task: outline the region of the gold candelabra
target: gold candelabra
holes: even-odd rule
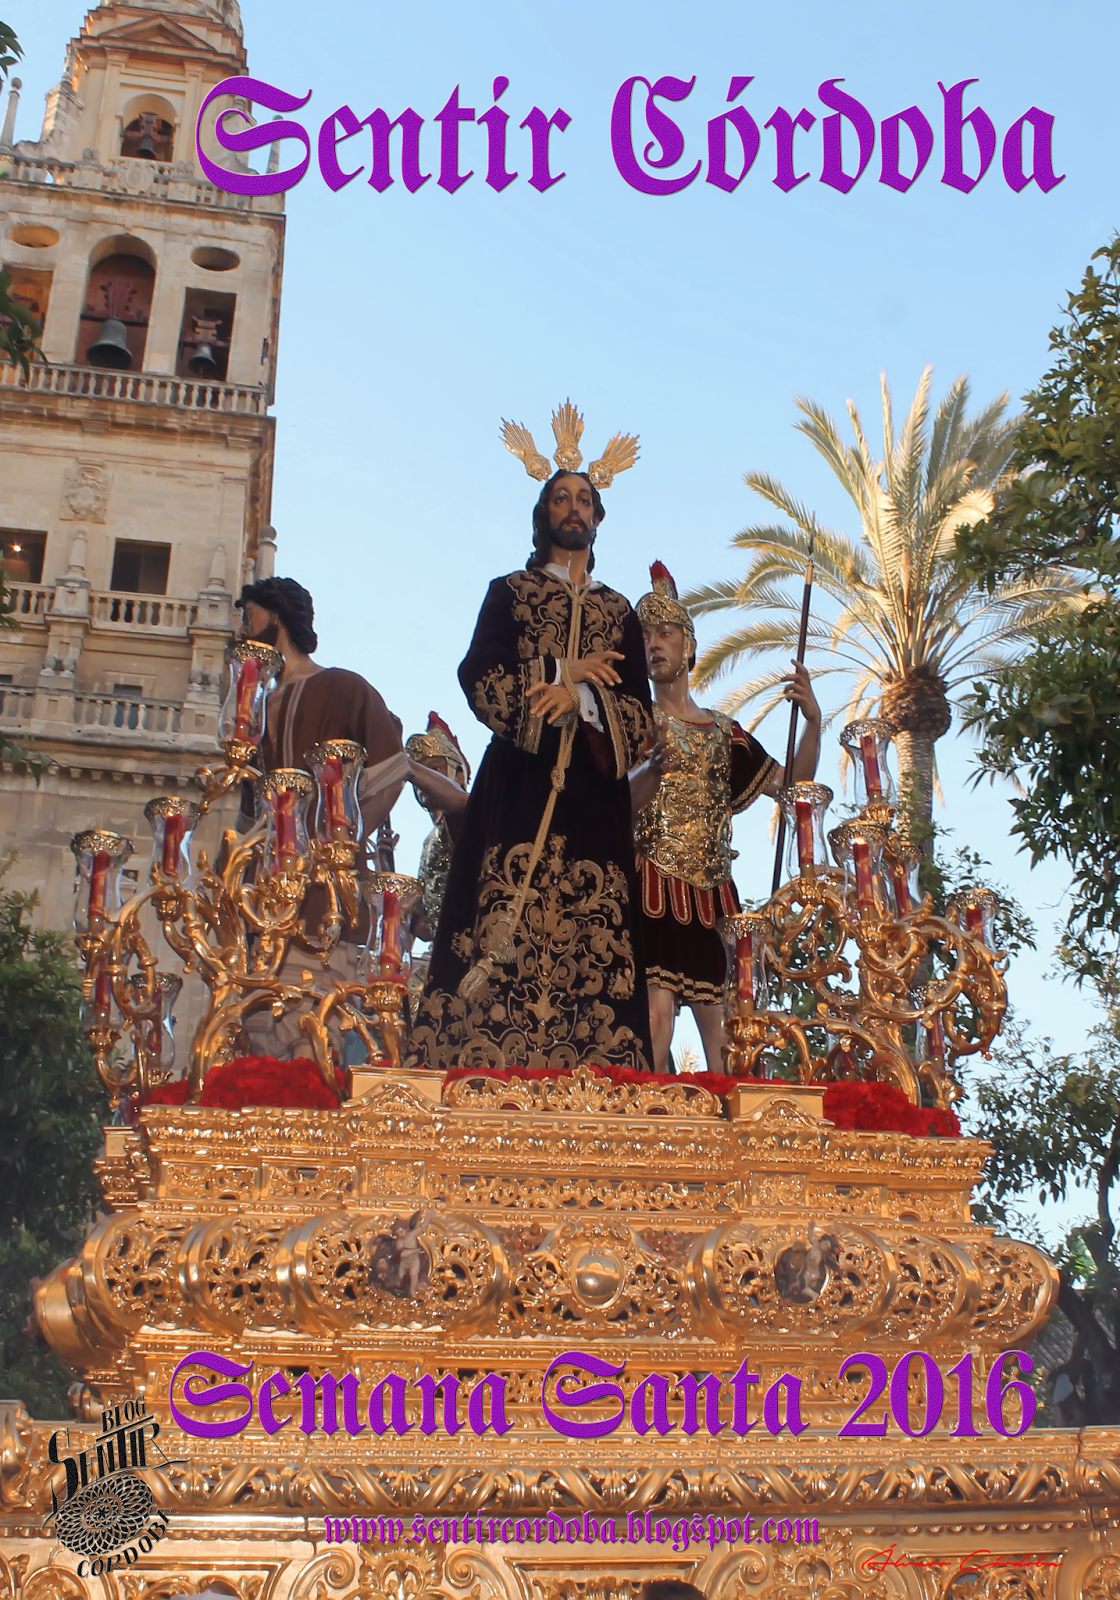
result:
[[[731,967],[725,1060],[735,1076],[775,1071],[777,1054],[789,1059],[801,1083],[861,1077],[895,1083],[916,1106],[924,1097],[944,1109],[963,1094],[952,1070],[958,1057],[988,1051],[1002,1024],[1007,1002],[1003,957],[993,948],[993,925],[999,899],[989,890],[977,889],[949,900],[944,916],[935,914],[931,897],[919,893],[917,879],[922,853],[895,829],[886,751],[895,730],[881,719],[867,719],[846,727],[840,740],[854,763],[859,816],[824,835],[823,818],[833,792],[820,783],[792,783],[779,796],[788,829],[790,878],[764,906],[720,923]],[[771,1006],[773,992],[780,993],[784,1009]]]
[[[358,1033],[371,1057],[400,1065],[407,1026],[404,925],[421,892],[418,882],[401,874],[366,873],[357,787],[366,751],[351,740],[329,740],[304,753],[304,768],[260,772],[254,764],[263,730],[265,697],[282,664],[279,654],[250,641],[229,651],[231,682],[219,729],[226,765],[217,771],[199,769],[199,801],[169,795],[149,802],[145,814],[155,837],[148,884],[122,905],[119,886],[122,867],[133,852],[132,841],[100,829],[80,833],[71,843],[81,871],[76,924],[83,963],[83,1027],[114,1114],[121,1116],[171,1076],[174,1046],[170,1013],[183,979],[161,971],[141,926],[141,914],[150,906],[184,972],[196,971],[209,991],[208,1005],[192,1040],[187,1074],[190,1100],[198,1101],[208,1070],[239,1055],[244,1021],[257,1011],[298,1012],[298,1025],[327,1084],[341,1094],[343,1081],[331,1031]],[[192,868],[190,846],[197,823],[216,800],[244,781],[253,784],[258,820],[246,834],[227,829],[213,867],[203,851]],[[364,942],[355,977],[332,973],[331,962],[345,933]],[[127,1032],[132,1046],[130,1060],[118,1048]]]

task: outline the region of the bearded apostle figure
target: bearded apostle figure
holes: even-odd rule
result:
[[[732,876],[732,818],[762,794],[776,796],[784,774],[757,740],[724,713],[700,707],[690,693],[689,673],[695,662],[695,635],[691,616],[679,601],[672,576],[659,561],[650,568],[653,589],[635,607],[643,630],[648,671],[654,686],[655,751],[652,759],[631,773],[642,924],[655,1070],[666,1072],[678,1007],[691,1007],[703,1043],[708,1070],[723,1072],[726,955],[715,924],[740,908]],[[795,662],[785,694],[797,703],[806,723],[794,762],[791,782],[813,778],[819,756],[821,714],[805,666]]]
[[[648,1016],[641,956],[634,929],[634,862],[627,774],[648,748],[651,704],[640,625],[625,598],[591,577],[594,541],[605,514],[599,491],[636,459],[636,439],[616,436],[583,474],[579,413],[567,402],[554,415],[556,474],[521,425],[503,424],[504,441],[544,486],[533,512],[533,551],[525,568],[496,579],[490,586],[458,677],[476,715],[493,733],[463,815],[431,958],[429,983],[412,1033],[415,1059],[427,1067],[570,1067],[589,1062],[640,1069],[649,1064]]]
[[[318,647],[311,594],[294,579],[269,577],[244,586],[236,604],[243,616],[242,636],[277,647],[284,663],[278,686],[269,694],[259,760],[262,771],[303,767],[308,750],[329,740],[351,740],[365,748],[365,765],[358,788],[364,835],[369,839],[389,813],[412,769],[402,746],[400,721],[390,712],[378,691],[358,674],[343,668],[323,668],[311,658]],[[277,1018],[266,1008],[248,1016],[244,1028],[253,1052],[281,1057],[306,1052],[307,1042],[294,1011]],[[326,975],[347,982],[356,982],[360,947],[368,930],[363,924],[346,924],[330,959]],[[306,895],[302,915],[306,927],[317,928],[327,906],[326,890],[313,886]],[[293,946],[278,976],[295,985],[310,964],[307,950]],[[252,787],[245,785],[238,827],[243,832],[254,824]],[[336,1048],[361,1047],[356,1035],[333,1036]]]

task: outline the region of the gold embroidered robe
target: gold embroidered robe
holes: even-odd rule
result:
[[[650,699],[641,628],[625,598],[595,581],[579,592],[581,614],[573,656],[618,649],[619,685],[592,693],[600,729],[580,718],[565,779],[513,941],[513,961],[500,962],[482,997],[466,1001],[457,991],[473,962],[496,953],[498,927],[518,895],[552,783],[561,730],[532,715],[531,685],[554,681],[556,660],[567,655],[576,590],[546,571],[519,571],[492,582],[458,676],[474,712],[494,733],[475,781],[454,850],[426,990],[412,1034],[416,1061],[432,1067],[570,1067],[586,1061],[643,1069],[649,1064],[648,1015],[641,952],[636,948],[634,863],[627,772],[645,753],[650,733]]]

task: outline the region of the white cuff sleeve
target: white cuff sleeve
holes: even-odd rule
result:
[[[598,705],[590,685],[581,682],[575,686],[579,699],[580,718],[591,725],[599,732],[603,731]],[[560,661],[557,657],[554,666],[553,684],[558,684],[562,682]]]

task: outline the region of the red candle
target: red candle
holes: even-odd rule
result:
[[[294,790],[285,789],[277,792],[274,798],[274,809],[276,852],[280,871],[285,870],[289,861],[299,855],[295,807],[297,797]]]
[[[330,758],[322,764],[319,778],[325,809],[327,829],[332,838],[346,837],[348,832],[343,780],[343,763],[337,758]]]
[[[753,936],[749,932],[738,936],[736,943],[736,974],[737,994],[740,1004],[753,1009],[754,1000],[753,983]]]
[[[894,862],[892,869],[892,875],[895,892],[897,911],[900,916],[905,916],[914,908],[910,891],[908,874],[905,864],[901,862]]]
[[[96,851],[93,856],[90,884],[89,909],[89,922],[91,927],[105,915],[108,878],[111,862],[110,854],[105,851]]]
[[[874,889],[871,868],[869,843],[863,839],[856,838],[852,842],[853,861],[856,881],[857,899],[860,907],[866,910],[875,910]]]
[[[100,1019],[107,1020],[111,1006],[111,984],[110,975],[106,967],[102,966],[98,969],[94,990],[94,1008]]]
[[[812,802],[798,798],[795,802],[796,820],[796,833],[799,869],[803,873],[812,873],[814,864],[813,815]]]
[[[882,796],[882,783],[876,748],[876,742],[873,735],[865,733],[860,735],[860,746],[865,782],[868,798],[878,798]]]
[[[977,937],[981,942],[985,942],[984,916],[981,907],[974,903],[966,903],[964,910],[966,931]]]
[[[941,1016],[938,1011],[934,1016],[927,1029],[927,1045],[930,1055],[930,1059],[939,1062],[943,1062],[945,1054],[945,1044]]]
[[[381,954],[381,974],[382,978],[399,977],[401,970],[401,906],[399,897],[392,890],[384,890],[383,897]]]
[[[251,727],[254,696],[259,682],[260,672],[259,663],[255,657],[249,656],[241,662],[236,698],[234,735],[241,739],[247,739]]]
[[[164,823],[162,855],[162,869],[167,876],[178,877],[179,872],[181,847],[186,828],[187,819],[184,814],[166,816]]]

